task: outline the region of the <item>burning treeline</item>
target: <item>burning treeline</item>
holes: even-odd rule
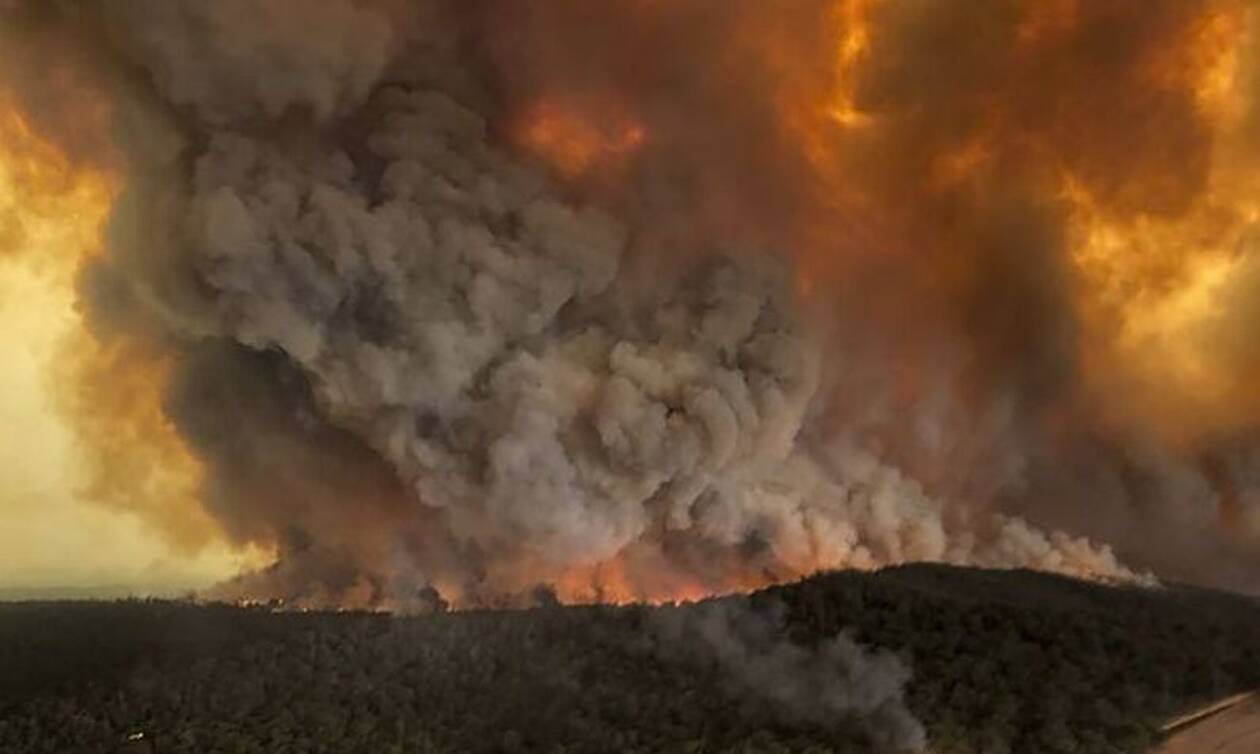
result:
[[[459,604],[524,599],[542,585],[564,600],[670,599],[752,587],[828,568],[926,560],[1050,569],[1104,578],[1162,577],[1253,589],[1260,560],[1260,347],[1253,336],[1260,269],[1253,238],[1259,203],[1253,4],[1221,1],[567,0],[320,0],[2,2],[4,122],[21,122],[41,146],[0,150],[22,197],[57,197],[64,187],[26,164],[48,158],[106,182],[112,213],[98,252],[73,256],[86,333],[56,371],[61,403],[99,454],[103,503],[131,508],[192,549],[213,536],[275,549],[276,564],[224,587],[228,592],[317,604],[409,604],[427,586]],[[41,206],[27,198],[5,213]]]

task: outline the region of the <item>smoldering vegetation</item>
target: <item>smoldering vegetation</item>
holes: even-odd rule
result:
[[[1194,703],[1260,684],[1260,605],[1250,598],[1191,588],[1143,589],[1109,587],[1025,571],[988,571],[923,565],[866,573],[833,573],[751,595],[676,607],[554,607],[405,617],[357,612],[291,612],[174,602],[31,603],[0,606],[0,752],[404,752],[884,752],[922,746],[942,754],[1021,752],[1142,752],[1155,740],[1157,723]]]

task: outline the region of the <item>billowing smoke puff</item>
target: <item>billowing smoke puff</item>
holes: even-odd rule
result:
[[[456,562],[409,565],[405,553],[381,563],[382,552],[354,553],[350,566],[394,594],[432,579],[457,592],[519,590],[610,561],[633,549],[661,549],[650,570],[683,571],[711,589],[736,587],[748,566],[690,574],[709,552],[752,563],[778,579],[822,567],[934,559],[1046,567],[1107,576],[1126,575],[1108,553],[1059,535],[1043,536],[1017,520],[987,520],[950,532],[939,503],[874,456],[833,441],[805,442],[802,433],[819,398],[824,358],[821,337],[801,321],[783,259],[753,249],[683,250],[648,286],[622,274],[637,229],[562,195],[546,178],[490,145],[487,122],[454,92],[429,82],[363,82],[363,70],[383,70],[370,45],[337,38],[292,40],[282,25],[252,22],[248,45],[266,60],[285,60],[284,76],[259,69],[233,45],[189,36],[213,13],[212,28],[234,29],[225,6],[170,6],[156,14],[127,3],[130,22],[162,43],[137,46],[168,99],[190,107],[202,141],[192,151],[191,177],[169,233],[202,287],[209,331],[257,351],[279,352],[311,387],[311,414],[360,440],[386,461],[429,526],[440,527]],[[344,500],[339,511],[270,522],[273,527],[295,527],[317,546],[330,540],[320,526],[344,527],[366,501]],[[329,28],[377,30],[370,17],[347,7]],[[628,575],[632,596],[654,596],[655,572]],[[223,507],[268,505],[267,497],[234,489]],[[296,104],[314,111],[310,123],[274,123]],[[206,59],[187,71],[191,45]]]
[[[836,84],[886,114],[880,128],[816,141],[787,98],[812,91],[814,60],[835,52],[835,3],[816,0],[775,16],[760,2],[658,4],[617,0],[599,8],[569,0],[523,9],[512,3],[99,0],[72,11],[11,9],[21,23],[100,32],[74,37],[107,69],[127,184],[110,231],[110,251],[83,273],[84,306],[99,338],[144,341],[172,363],[164,408],[204,467],[203,504],[233,540],[276,544],[281,561],[228,587],[228,592],[318,602],[404,605],[428,585],[460,604],[510,599],[544,583],[567,599],[671,598],[760,585],[829,567],[871,567],[913,560],[1040,568],[1099,578],[1140,578],[1084,534],[1124,543],[1124,554],[1180,577],[1218,580],[1188,563],[1221,540],[1213,522],[1217,486],[1179,453],[1130,441],[1141,433],[1096,418],[1080,380],[1061,206],[1039,198],[1044,177],[1024,153],[995,156],[987,182],[947,191],[915,172],[966,139],[935,133],[991,114],[992,151],[1007,149],[1006,121],[1025,124],[1037,150],[1075,141],[1043,123],[1039,107],[1009,114],[971,91],[932,106],[957,118],[923,122],[918,79],[900,68],[927,61],[893,54],[913,47],[937,9],[885,13],[874,51],[888,53],[860,87]],[[1019,55],[1014,15],[977,42],[993,60]],[[545,131],[516,128],[540,97],[576,114]],[[1093,64],[1122,67],[1172,32],[1150,20],[1131,49]],[[830,149],[836,152],[858,202],[816,174]],[[969,67],[958,74],[999,104],[1024,102]],[[1190,521],[1199,539],[1184,558],[1162,543]],[[1146,151],[1106,170],[1146,175]],[[1232,543],[1229,582],[1251,545]],[[1222,473],[1242,480],[1240,450]],[[639,124],[617,138],[622,118]],[[1159,491],[1135,501],[1142,484]]]

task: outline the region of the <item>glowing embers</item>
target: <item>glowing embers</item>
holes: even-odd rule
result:
[[[559,102],[544,100],[527,110],[515,132],[516,139],[525,149],[545,162],[566,179],[577,179],[598,168],[606,168],[622,162],[643,146],[648,137],[642,126],[628,117],[603,114],[596,117],[579,109],[567,107]]]
[[[656,542],[637,542],[607,560],[589,564],[563,565],[547,562],[539,556],[525,555],[511,564],[511,570],[505,569],[490,574],[510,593],[528,595],[540,587],[562,604],[671,604],[700,601],[718,595],[748,593],[777,584],[789,582],[822,570],[871,565],[828,553],[803,553],[791,562],[775,557],[750,559],[733,550],[714,550],[671,556]],[[447,594],[456,608],[476,607],[475,600],[470,602],[457,588]]]

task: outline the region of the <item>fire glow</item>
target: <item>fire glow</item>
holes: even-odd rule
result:
[[[224,578],[240,568],[265,564],[266,553],[237,553],[219,543],[217,529],[198,503],[199,467],[162,411],[161,401],[168,363],[134,343],[100,341],[89,332],[75,301],[80,270],[103,253],[103,233],[121,189],[121,178],[106,162],[81,164],[34,131],[16,104],[0,97],[0,284],[4,295],[22,298],[2,323],[16,334],[5,340],[6,357],[19,374],[28,367],[40,375],[36,385],[14,384],[4,411],[16,438],[29,413],[40,418],[28,428],[27,447],[15,451],[28,471],[13,476],[0,507],[42,505],[29,526],[54,539],[110,536],[110,541],[70,570],[79,579],[136,579],[131,570],[159,561],[172,549],[181,563],[169,573],[145,575],[147,588],[174,589]],[[31,542],[7,542],[6,571],[55,583],[70,577],[27,551]],[[108,119],[102,104],[84,95],[83,122],[103,128]],[[139,515],[150,530],[133,533],[132,517]],[[76,513],[83,504],[103,506],[99,514]],[[38,551],[48,552],[50,540],[33,544]],[[46,483],[24,482],[48,475]]]
[[[136,516],[184,553],[221,541],[238,551],[275,552],[275,563],[223,585],[224,595],[304,606],[404,606],[426,587],[459,607],[513,600],[541,588],[564,602],[671,601],[757,588],[830,568],[870,568],[916,560],[1053,570],[1091,578],[1148,581],[1148,574],[1246,589],[1260,555],[1260,403],[1249,389],[1260,369],[1253,338],[1260,282],[1255,84],[1257,11],[1235,0],[1133,4],[1053,0],[955,6],[863,0],[809,0],[794,4],[560,0],[462,13],[452,0],[405,4],[329,0],[296,37],[282,2],[257,21],[239,3],[116,8],[95,16],[11,14],[118,76],[93,99],[45,111],[35,97],[3,103],[0,213],[21,218],[14,228],[67,234],[57,285],[77,305],[72,347],[49,368],[57,397],[96,469],[85,495]],[[76,165],[63,113],[77,112],[117,156]],[[12,72],[14,92],[35,85]]]
[[[520,129],[519,139],[525,149],[537,155],[566,178],[575,179],[596,169],[611,170],[615,163],[626,159],[644,144],[646,135],[642,127],[631,122],[619,120],[608,126],[601,125],[575,110],[568,110],[555,103],[543,102],[529,110]]]

